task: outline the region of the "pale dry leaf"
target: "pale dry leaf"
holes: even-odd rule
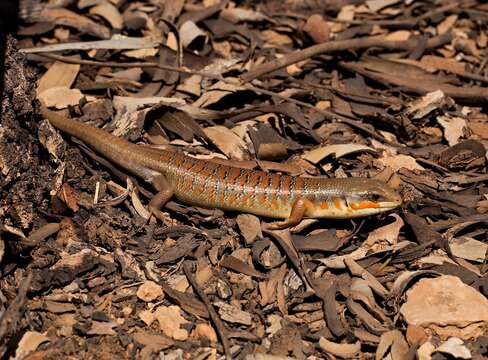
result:
[[[384,166],[388,166],[392,168],[395,173],[401,168],[405,168],[409,170],[426,170],[422,166],[417,163],[415,159],[412,156],[401,154],[397,155],[391,156],[386,156],[381,158],[377,160],[380,164]]]
[[[200,339],[206,338],[211,344],[215,344],[218,340],[217,335],[214,329],[209,325],[205,323],[198,323],[195,327],[194,331],[193,331],[192,335]]]
[[[268,17],[261,13],[257,11],[235,7],[236,8],[226,8],[220,12],[220,17],[230,22],[235,24],[239,22],[247,21],[252,22],[257,22],[262,21],[268,19]]]
[[[191,76],[182,81],[177,87],[177,90],[183,92],[188,93],[195,96],[200,96],[202,91],[201,87],[202,77],[203,76],[197,75],[191,75]]]
[[[186,48],[191,45],[195,41],[199,41],[206,42],[207,38],[206,33],[197,26],[194,22],[189,20],[189,21],[184,22],[181,26],[179,30],[180,38],[181,43],[184,48]]]
[[[468,125],[473,134],[484,140],[488,140],[488,124],[480,122],[474,123],[470,121]]]
[[[326,157],[330,155],[334,154],[336,158],[355,153],[362,152],[371,152],[376,153],[376,150],[372,148],[365,145],[357,144],[337,144],[333,145],[328,145],[324,146],[305,152],[302,156],[302,158],[314,164],[316,164]]]
[[[123,26],[123,18],[121,14],[118,9],[114,5],[109,2],[106,2],[99,5],[90,8],[89,13],[95,15],[97,15],[105,19],[111,25],[113,29],[120,30]]]
[[[92,320],[90,329],[87,332],[88,335],[104,335],[113,336],[118,334],[112,329],[117,326],[116,325],[115,323],[110,321],[108,322],[97,321],[93,321]]]
[[[86,50],[86,51],[102,49],[109,50],[125,50],[148,49],[157,47],[160,43],[160,41],[152,37],[128,37],[120,35],[114,35],[111,39],[107,40],[90,41],[56,44],[39,47],[21,49],[20,52],[29,53],[50,52],[72,50]]]
[[[258,238],[262,238],[263,236],[261,229],[260,222],[259,218],[251,214],[238,214],[236,221],[241,233],[244,238],[247,245],[252,244]]]
[[[404,226],[404,221],[396,214],[390,214],[391,217],[395,218],[395,221],[392,223],[376,229],[369,234],[367,239],[364,243],[364,246],[372,247],[374,244],[386,241],[388,244],[393,245],[397,243],[400,230]]]
[[[431,355],[433,354],[435,350],[435,346],[430,342],[426,342],[420,346],[417,351],[417,354],[418,360],[432,360],[432,356]]]
[[[155,317],[158,321],[161,329],[165,335],[176,340],[183,341],[187,340],[188,336],[188,331],[181,328],[181,325],[189,323],[181,314],[181,309],[177,306],[172,305],[170,306],[162,306],[158,307],[154,314]]]
[[[122,52],[123,55],[130,58],[141,59],[143,59],[149,57],[156,56],[160,49],[156,48],[147,48],[145,49],[140,49],[130,50]]]
[[[319,340],[319,345],[322,350],[326,352],[342,358],[355,358],[359,353],[361,349],[361,343],[358,341],[354,343],[336,343],[328,340],[321,336]]]
[[[445,59],[447,58],[431,55],[424,55],[419,63],[427,68],[435,69],[436,71],[443,70],[456,74],[461,75],[465,75],[465,64],[457,61],[456,59]]]
[[[38,346],[45,342],[50,341],[50,339],[45,335],[36,331],[26,331],[18,343],[17,350],[16,348],[15,356],[14,360],[18,360],[23,359],[31,352],[37,350]]]
[[[468,260],[483,263],[486,259],[488,252],[488,244],[466,236],[460,236],[462,237],[453,238],[449,243],[450,248],[454,256]]]
[[[262,38],[265,43],[264,48],[269,48],[280,47],[288,45],[290,45],[293,43],[292,39],[288,36],[284,34],[279,33],[273,30],[264,30],[260,33]]]
[[[414,101],[409,103],[407,109],[405,110],[405,114],[410,116],[413,119],[420,119],[426,116],[433,111],[441,108],[445,105],[447,98],[441,90],[437,90],[429,93]]]
[[[457,359],[471,359],[472,356],[470,351],[464,343],[462,339],[455,337],[451,337],[446,341],[439,346],[434,352],[439,352],[449,354]]]
[[[392,41],[405,41],[409,39],[411,35],[410,31],[404,30],[400,30],[391,33],[385,36],[385,40]]]
[[[276,314],[271,314],[267,317],[266,322],[267,323],[266,332],[267,334],[272,335],[276,333],[283,328],[282,324],[283,318],[280,316]]]
[[[392,330],[386,332],[381,335],[380,342],[378,345],[375,356],[375,360],[380,360],[388,358],[388,357],[394,360],[406,359],[409,348],[408,344],[402,334],[399,330]]]
[[[176,36],[173,32],[170,32],[167,37],[166,40],[166,46],[172,50],[174,51],[178,51],[178,40]]]
[[[89,34],[102,39],[109,39],[111,31],[106,27],[97,23],[85,16],[80,15],[70,10],[62,8],[51,8],[45,7],[39,16],[45,21],[54,21],[55,24],[75,28],[81,32]]]
[[[442,115],[437,117],[437,122],[443,127],[444,131],[444,136],[450,146],[456,145],[459,141],[460,138],[464,136],[465,130],[467,126],[466,120],[462,118],[458,117],[454,117]]]
[[[240,160],[247,160],[249,157],[246,151],[246,145],[244,141],[233,132],[227,128],[223,126],[214,126],[212,127],[208,127],[203,129],[205,133],[215,146],[231,159]]]
[[[38,99],[42,102],[48,107],[52,107],[56,109],[64,109],[70,106],[74,106],[79,105],[84,96],[79,89],[70,89],[63,86],[49,88],[38,95]]]
[[[170,339],[161,335],[158,335],[145,332],[139,329],[137,332],[131,335],[134,340],[140,344],[151,347],[156,351],[159,351],[168,348],[174,344],[173,340]]]
[[[338,14],[337,15],[337,20],[344,21],[350,21],[354,20],[355,12],[355,6],[353,5],[345,5],[343,6],[342,6]]]
[[[488,300],[480,293],[470,286],[465,284],[457,277],[449,275],[444,275],[437,278],[431,279],[426,278],[422,279],[407,291],[407,301],[401,306],[400,311],[406,322],[410,324],[429,328],[434,331],[438,331],[438,327],[454,326],[460,328],[465,328],[469,326],[474,326],[480,329],[488,327]]]
[[[218,311],[221,318],[225,321],[232,323],[239,324],[247,326],[252,326],[252,317],[250,313],[242,310],[235,306],[225,303],[221,302],[217,305],[219,309]]]
[[[458,16],[457,14],[454,14],[447,16],[442,22],[437,25],[437,31],[438,35],[441,35],[449,31],[457,21],[458,20]]]
[[[55,61],[51,66],[43,75],[39,81],[36,93],[40,94],[46,90],[55,87],[63,87],[70,88],[76,79],[80,68],[80,64],[71,64]]]
[[[155,300],[163,295],[163,291],[161,286],[158,284],[152,281],[145,281],[144,283],[140,285],[137,291],[137,297],[142,300],[146,302],[150,302]]]
[[[220,81],[208,88],[206,92],[198,99],[191,105],[196,106],[194,107],[204,108],[216,103],[224,97],[234,93],[238,91],[242,91],[246,89],[237,85],[226,83]]]
[[[144,310],[138,313],[138,317],[147,325],[150,326],[154,321],[156,319],[153,313],[149,310]]]
[[[367,0],[366,3],[367,6],[372,13],[376,13],[381,10],[400,2],[400,0]]]

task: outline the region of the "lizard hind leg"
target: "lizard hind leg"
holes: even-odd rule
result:
[[[313,210],[313,203],[309,200],[305,198],[299,198],[293,203],[291,211],[289,217],[285,221],[281,221],[268,224],[267,227],[269,229],[282,229],[295,226],[299,224],[304,217],[307,212]]]
[[[160,209],[170,200],[174,193],[173,187],[163,175],[159,175],[150,180],[155,189],[158,191],[154,197],[150,200],[149,207],[150,215],[153,215],[160,220],[164,222],[164,217]]]

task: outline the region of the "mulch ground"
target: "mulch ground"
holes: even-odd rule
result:
[[[488,357],[487,242],[488,213],[487,162],[488,138],[488,5],[481,1],[310,1],[306,0],[268,1],[186,0],[164,1],[28,1],[22,4],[21,20],[15,33],[6,37],[0,127],[0,359],[222,359],[338,359],[482,359]],[[106,162],[77,141],[57,132],[39,113],[39,100],[69,117],[106,130],[134,142],[246,168],[303,176],[379,178],[401,193],[404,205],[390,213],[354,220],[305,220],[293,229],[268,230],[265,225],[273,219],[187,205],[174,199],[165,206],[163,221],[151,217],[146,207],[155,189]]]

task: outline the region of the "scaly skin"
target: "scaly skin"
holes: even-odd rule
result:
[[[183,202],[204,207],[238,211],[275,218],[289,219],[285,222],[275,223],[275,229],[297,224],[303,218],[351,218],[376,214],[393,209],[401,205],[402,200],[398,193],[384,183],[377,180],[362,178],[344,178],[338,179],[295,177],[227,166],[210,161],[200,160],[178,153],[154,149],[149,147],[133,144],[99,129],[68,119],[42,107],[41,112],[56,128],[83,141],[95,151],[112,162],[151,183],[160,191],[166,191],[163,202],[167,201],[171,195]],[[162,187],[160,179],[165,183]]]

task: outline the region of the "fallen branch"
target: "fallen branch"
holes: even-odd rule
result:
[[[245,82],[251,81],[263,75],[321,54],[340,51],[351,50],[355,50],[374,47],[393,50],[414,50],[418,43],[418,39],[414,39],[403,41],[388,41],[383,37],[374,36],[376,37],[365,37],[353,39],[333,41],[317,44],[302,50],[291,53],[281,58],[261,64],[251,71],[241,76],[241,80]],[[452,34],[446,33],[440,36],[431,38],[426,41],[425,49],[435,48],[452,40]]]

